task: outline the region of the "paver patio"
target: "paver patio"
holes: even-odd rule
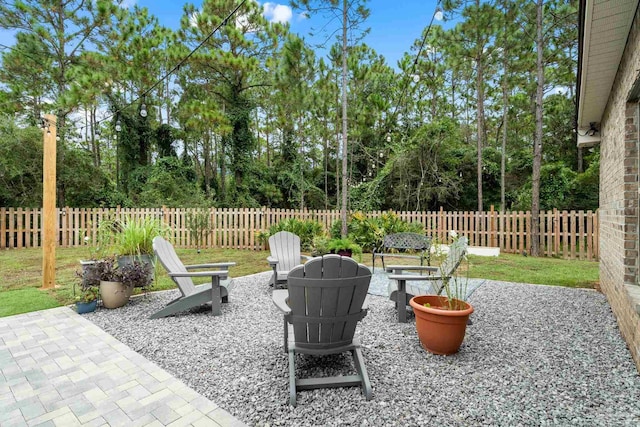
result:
[[[13,316],[0,319],[0,426],[100,426],[104,425],[115,426],[240,426],[244,424],[161,368],[67,307],[52,309]]]

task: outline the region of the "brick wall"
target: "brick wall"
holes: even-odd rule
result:
[[[639,106],[637,102],[629,100],[629,93],[633,85],[640,77],[640,13],[636,13],[624,53],[601,124],[600,205],[600,278],[602,290],[606,295],[619,324],[621,333],[626,341],[640,371],[640,316],[638,310],[640,306],[640,286],[638,286],[638,205],[639,193],[638,180]]]

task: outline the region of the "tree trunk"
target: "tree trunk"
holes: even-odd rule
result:
[[[581,147],[577,147],[577,170],[579,173],[583,173],[584,171],[583,149],[582,147]]]
[[[97,125],[96,112],[97,108],[95,105],[91,107],[91,115],[90,119],[91,121],[92,137],[92,141],[94,156],[94,163],[96,167],[100,167],[101,163],[101,154],[99,138],[96,138],[97,132]]]
[[[305,191],[304,172],[305,163],[304,162],[305,157],[304,150],[304,146],[305,138],[301,136],[300,141],[300,153],[299,157],[300,169],[300,210],[302,211],[304,208],[304,195]],[[299,120],[300,126],[302,128],[302,116]],[[300,128],[298,129],[300,132]]]
[[[476,76],[477,106],[477,185],[478,211],[483,212],[483,194],[482,189],[483,173],[482,154],[484,143],[485,134],[484,111],[484,90],[483,47],[481,44],[480,29],[477,27],[477,37],[476,41],[478,50],[475,58],[477,71]],[[480,0],[476,0],[476,10],[480,10]]]
[[[543,108],[544,73],[543,52],[544,47],[542,26],[543,20],[543,0],[537,0],[536,24],[537,74],[536,108],[535,115],[536,124],[534,142],[533,158],[532,181],[531,235],[531,256],[539,256],[540,252],[539,235],[539,218],[540,202],[539,198],[540,186],[540,174],[542,154]]]
[[[505,191],[506,158],[506,148],[508,136],[508,103],[509,99],[508,86],[508,77],[507,43],[505,42],[503,54],[503,67],[504,71],[502,89],[503,106],[502,119],[503,125],[502,132],[501,155],[501,168],[500,172],[501,192],[501,200],[500,211],[502,212],[506,211]]]
[[[477,95],[477,182],[478,204],[478,211],[483,212],[483,192],[482,194],[483,168],[482,151],[483,151],[485,131],[484,116],[484,93],[483,70],[483,61],[481,55],[478,55],[476,59],[477,71],[476,85]]]
[[[342,37],[342,193],[341,216],[342,225],[341,230],[341,234],[343,238],[347,236],[347,209],[348,193],[347,174],[348,170],[347,153],[348,153],[347,140],[347,30],[348,0],[343,0],[343,7],[342,12],[343,16]]]
[[[203,154],[202,152],[204,163],[204,174],[205,194],[208,199],[211,196],[210,185],[212,177],[212,172],[211,155],[212,149],[212,135],[210,131],[206,131],[203,136]]]
[[[324,145],[324,188],[325,210],[329,209],[328,208],[328,172],[329,150],[329,138],[327,137],[329,134],[329,128],[328,130],[326,116],[323,121],[324,121],[324,132],[323,137],[325,138]]]

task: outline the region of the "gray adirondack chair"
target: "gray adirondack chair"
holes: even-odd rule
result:
[[[221,302],[228,302],[228,295],[234,284],[228,276],[228,268],[236,264],[234,262],[202,264],[185,266],[177,255],[171,243],[158,235],[153,241],[153,248],[156,256],[180,290],[181,296],[168,304],[162,309],[150,316],[150,319],[162,318],[206,303],[211,302],[213,315],[221,315]],[[193,277],[211,277],[211,283],[195,286],[192,280]],[[188,270],[217,269],[206,271],[190,271]]]
[[[274,290],[273,295],[274,304],[284,313],[284,337],[285,349],[289,357],[290,404],[295,406],[297,390],[334,387],[361,386],[367,401],[372,398],[372,391],[358,339],[354,337],[357,324],[367,313],[365,301],[371,277],[371,271],[365,266],[349,258],[336,255],[326,255],[314,258],[305,264],[296,267],[289,272],[287,290]],[[342,353],[348,351],[352,353],[356,371],[356,375],[296,379],[295,360],[296,353],[315,355],[319,356]]]
[[[407,314],[406,307],[413,296],[418,295],[433,294],[440,295],[444,288],[444,281],[450,279],[454,274],[466,254],[468,247],[468,241],[466,237],[461,237],[449,247],[449,252],[446,258],[440,266],[422,266],[392,265],[386,267],[386,271],[391,272],[389,279],[394,280],[390,286],[390,299],[396,303],[399,322],[406,322],[407,318]],[[418,272],[413,274],[404,274],[405,271]]]
[[[290,270],[308,260],[312,258],[305,255],[301,255],[301,246],[299,236],[287,231],[281,231],[276,233],[269,238],[269,244],[271,255],[266,259],[274,271],[270,283],[273,286],[287,283],[287,277]]]

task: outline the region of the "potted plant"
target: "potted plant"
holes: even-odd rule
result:
[[[83,314],[95,311],[97,306],[98,294],[98,288],[93,286],[89,286],[84,288],[76,298],[76,310],[78,314]]]
[[[103,247],[100,241],[100,233],[97,234],[97,246],[93,246],[92,242],[90,227],[91,229],[91,223],[89,223],[89,227],[86,229],[80,231],[80,236],[85,236],[82,238],[83,246],[86,246],[88,253],[88,257],[84,259],[79,260],[82,270],[82,275],[79,276],[82,278],[82,286],[84,287],[88,286],[84,278],[88,271],[103,254]]]
[[[157,236],[165,236],[167,233],[167,229],[160,220],[151,217],[137,218],[126,217],[121,220],[106,221],[101,224],[101,241],[109,241],[112,243],[113,251],[118,255],[117,259],[118,265],[123,266],[127,264],[131,264],[136,260],[144,264],[150,265],[149,274],[152,281],[154,279],[155,260],[153,254],[153,239]]]
[[[328,244],[329,246],[329,238],[324,235],[319,235],[312,238],[311,252],[311,256],[315,257],[324,255],[329,253]]]
[[[80,292],[76,295],[76,283],[74,283],[73,291],[76,303],[76,309],[79,314],[82,314],[94,311],[97,305],[99,280],[92,271],[96,261],[81,261],[82,270],[76,271],[76,275],[80,280]]]
[[[338,254],[342,256],[346,256],[350,257],[354,254],[362,254],[362,248],[351,240],[350,238],[336,238],[330,240],[327,245],[327,249],[332,253]]]
[[[152,270],[152,264],[143,263],[138,260],[133,260],[132,264],[126,264],[119,267],[121,279],[124,285],[133,288],[140,288],[144,291],[147,291],[153,281]]]
[[[91,283],[98,282],[102,304],[106,308],[119,308],[127,303],[132,292],[133,287],[123,283],[122,277],[122,273],[119,268],[114,257],[109,257],[98,261],[87,271],[86,280]]]
[[[428,351],[435,354],[448,355],[456,353],[463,342],[469,317],[474,310],[472,305],[465,301],[468,277],[461,278],[456,274],[450,277],[443,274],[443,288],[445,295],[416,295],[409,302],[415,313],[417,334],[423,347]],[[467,239],[463,238],[459,239],[455,232],[449,232],[454,241],[450,247],[450,251],[462,251],[462,259],[466,261]]]

